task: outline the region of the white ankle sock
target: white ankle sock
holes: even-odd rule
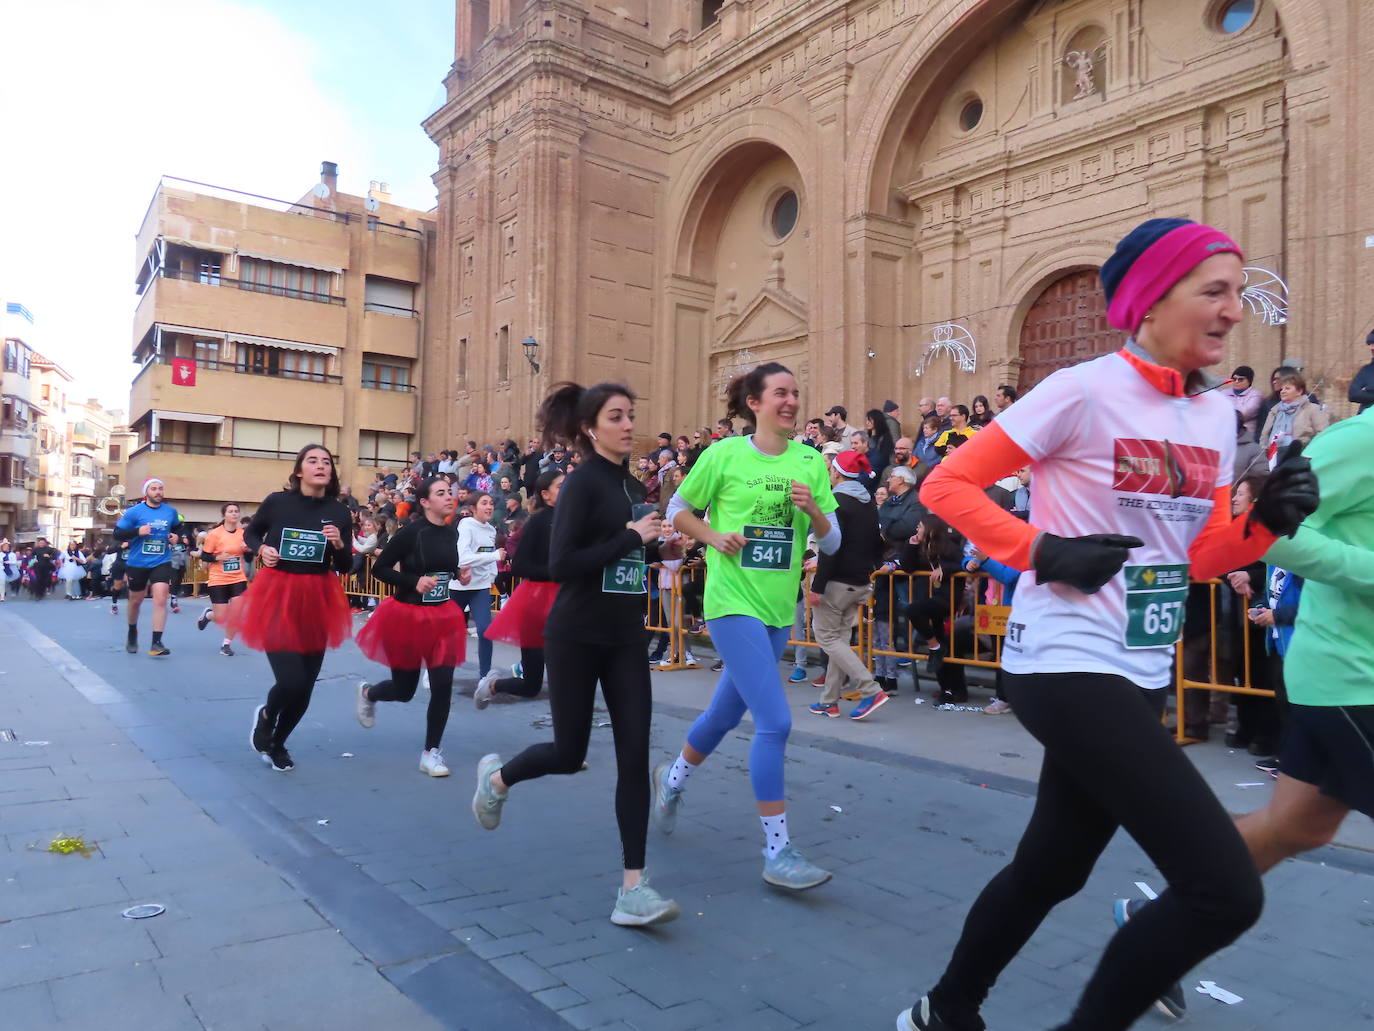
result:
[[[765,837],[766,858],[771,859],[790,843],[786,820],[786,813],[771,817],[761,816],[761,821]]]
[[[222,640],[222,646],[226,646],[231,644],[231,641],[227,637]]]
[[[668,787],[674,789],[680,789],[684,786],[687,779],[696,767],[689,763],[681,753],[674,762],[668,774]]]

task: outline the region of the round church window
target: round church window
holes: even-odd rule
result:
[[[777,196],[773,202],[769,216],[769,226],[774,237],[779,242],[789,236],[796,226],[799,215],[799,198],[795,192],[789,189]]]
[[[981,123],[984,113],[984,105],[980,98],[975,97],[968,100],[961,109],[958,120],[961,131],[969,132],[976,128]]]
[[[1257,0],[1229,0],[1218,7],[1216,18],[1216,28],[1225,35],[1235,35],[1249,27],[1255,19],[1257,11]]]

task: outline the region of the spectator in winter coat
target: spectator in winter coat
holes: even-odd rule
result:
[[[1261,433],[1260,443],[1270,455],[1280,451],[1293,441],[1299,441],[1305,445],[1330,424],[1329,415],[1310,400],[1305,379],[1300,372],[1291,371],[1278,376],[1279,404],[1271,408]]]
[[[859,478],[871,471],[866,457],[855,451],[845,451],[831,460],[830,477],[838,508],[835,514],[841,530],[841,547],[833,554],[819,556],[810,597],[814,634],[830,660],[823,695],[810,709],[816,715],[839,716],[838,702],[841,694],[856,690],[860,697],[859,705],[849,714],[851,719],[862,719],[888,700],[872,674],[849,644],[861,608],[871,595],[870,576],[881,559],[883,547],[874,504],[869,492],[860,485]]]
[[[878,513],[880,528],[885,538],[895,546],[915,535],[926,510],[919,500],[916,490],[916,474],[911,468],[897,467],[890,471],[887,485],[889,496]]]
[[[1253,437],[1259,427],[1259,411],[1264,399],[1262,392],[1254,386],[1254,371],[1251,367],[1243,365],[1236,368],[1232,374],[1232,386],[1227,396],[1237,413],[1241,415],[1248,434]]]
[[[1359,412],[1363,412],[1368,408],[1374,405],[1374,331],[1371,331],[1366,338],[1366,343],[1370,350],[1371,361],[1360,369],[1352,381],[1348,394],[1349,402],[1359,405]]]

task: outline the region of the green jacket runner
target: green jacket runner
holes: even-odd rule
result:
[[[1293,539],[1280,538],[1265,556],[1268,562],[1306,578],[1295,630],[1285,661],[1287,692],[1292,703],[1313,706],[1374,706],[1374,475],[1367,464],[1374,451],[1374,408],[1320,432],[1305,451],[1319,480],[1321,499],[1318,510],[1306,520]]]

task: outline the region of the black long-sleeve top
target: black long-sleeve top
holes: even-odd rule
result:
[[[549,560],[554,508],[542,508],[531,515],[526,521],[512,561],[511,571],[514,576],[523,580],[550,582],[552,578],[549,567]]]
[[[282,556],[274,568],[280,571],[299,574],[317,574],[329,572],[349,573],[352,561],[352,527],[351,516],[346,506],[336,499],[310,497],[294,491],[278,491],[267,496],[245,528],[244,541],[251,550],[257,552],[265,545],[277,549]],[[287,528],[318,532],[326,524],[335,525],[345,546],[341,549],[326,544],[324,561],[316,563],[290,560],[281,548],[282,531]]]
[[[612,594],[602,590],[605,567],[645,547],[645,562],[657,561],[657,545],[644,546],[639,534],[625,525],[631,520],[632,504],[645,502],[644,486],[630,474],[627,463],[617,465],[594,453],[588,456],[565,478],[553,516],[549,553],[549,578],[561,585],[546,625],[545,637],[569,638],[596,644],[618,644],[641,639],[647,607],[647,594]]]
[[[400,602],[417,606],[423,604],[416,586],[420,577],[443,573],[449,574],[451,584],[458,586],[459,564],[457,550],[457,530],[453,525],[435,524],[424,518],[403,526],[386,544],[374,562],[372,575],[396,588],[395,599]]]

